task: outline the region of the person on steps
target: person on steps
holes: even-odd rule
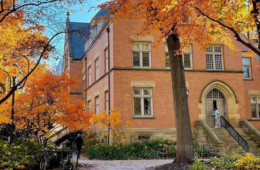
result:
[[[216,106],[215,111],[215,128],[219,128],[219,112]]]

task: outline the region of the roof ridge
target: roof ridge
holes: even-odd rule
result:
[[[71,22],[70,20],[70,23],[80,23],[85,24],[89,24],[89,22]]]

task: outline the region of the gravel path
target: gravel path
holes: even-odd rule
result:
[[[145,170],[149,168],[170,163],[174,160],[170,159],[164,160],[114,160],[110,161],[94,160],[90,160],[86,158],[83,157],[79,159],[79,164],[85,164],[88,168],[86,169],[91,170]],[[86,168],[80,168],[82,170]]]

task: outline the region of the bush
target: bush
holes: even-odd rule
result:
[[[134,143],[127,144],[121,147],[118,145],[110,145],[112,146],[104,145],[98,145],[90,146],[87,151],[87,155],[89,159],[113,160],[116,159],[116,160],[135,159],[155,159],[168,158],[172,158],[176,155],[175,144],[175,143],[169,140],[157,139],[153,140],[151,140],[145,141],[141,143],[137,142],[132,142]]]
[[[84,144],[84,148],[82,149],[82,153],[85,154],[86,154],[89,147],[95,145],[99,143],[99,139],[96,133],[94,132],[90,132],[88,133],[84,133],[82,136]]]
[[[10,168],[11,169],[28,169],[33,166],[37,164],[38,158],[38,156],[34,154],[44,147],[44,146],[35,142],[27,141],[20,141],[10,144],[8,142],[0,140],[0,169]]]

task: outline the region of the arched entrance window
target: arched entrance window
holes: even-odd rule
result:
[[[225,116],[225,98],[223,94],[218,90],[217,89],[213,89],[207,93],[206,98],[205,108],[206,116],[206,121],[209,126],[210,127],[214,127],[214,117],[212,117],[212,113],[215,108],[218,108],[220,115],[221,116]]]

